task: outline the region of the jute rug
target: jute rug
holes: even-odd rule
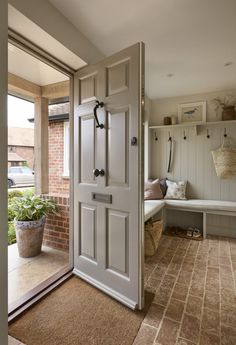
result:
[[[67,281],[26,312],[9,326],[9,334],[27,345],[131,345],[138,332],[139,328],[152,301],[153,295],[149,293],[146,296],[146,308],[142,311],[133,311],[76,277],[72,277]]]

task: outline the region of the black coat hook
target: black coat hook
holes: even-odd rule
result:
[[[227,135],[226,128],[224,128],[224,136],[226,139]]]
[[[158,138],[156,132],[155,133],[155,141],[158,141]]]
[[[183,139],[186,140],[187,138],[185,131],[184,129],[184,134]]]
[[[169,131],[169,136],[168,141],[172,141],[172,138]]]
[[[209,130],[207,128],[207,135],[206,136],[208,140],[210,137]]]
[[[104,102],[100,102],[97,100],[96,99],[96,104],[93,111],[94,112],[94,116],[97,124],[96,127],[96,128],[100,128],[103,129],[104,127],[104,125],[99,123],[98,117],[97,114],[97,110],[99,107],[102,108],[104,107]]]

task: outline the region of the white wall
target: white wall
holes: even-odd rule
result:
[[[219,96],[221,97],[232,92],[232,94],[236,96],[236,89],[232,90],[229,90],[199,94],[180,96],[182,97],[165,98],[153,100],[151,102],[151,112],[149,120],[151,125],[163,125],[163,117],[173,115],[178,115],[178,104],[185,103],[203,101],[207,101],[207,121],[217,121],[221,120],[221,111],[219,110],[215,113],[215,106],[212,101],[215,97]]]
[[[1,196],[0,201],[0,345],[7,345],[7,322],[8,314],[7,307],[8,309],[7,300],[7,229],[7,155],[7,0],[1,0],[0,3],[0,71],[0,106],[1,110],[0,135],[0,193]]]
[[[236,124],[228,124],[222,121],[220,125],[201,126],[197,136],[192,128],[176,128],[156,130],[150,130],[151,146],[150,144],[151,158],[151,164],[149,177],[167,177],[173,180],[188,180],[187,193],[187,198],[193,198],[236,201],[236,179],[224,180],[220,180],[216,174],[211,153],[211,150],[218,148],[222,143],[224,136],[225,127],[227,134],[230,139],[232,144],[236,146]],[[151,101],[151,108],[150,121],[151,125],[163,125],[163,116],[172,115],[177,115],[178,108],[178,104],[206,100],[207,102],[207,121],[217,121],[221,119],[221,111],[215,112],[215,107],[212,103],[212,99],[217,96],[222,96],[229,93],[229,91],[216,92],[204,94],[162,99]],[[207,217],[207,233],[236,237],[236,217],[214,216],[212,215]],[[169,155],[169,143],[168,143],[169,131],[174,141],[174,157],[171,173],[167,174],[168,159]],[[209,129],[210,138],[207,139],[206,127]],[[158,141],[155,141],[154,136],[155,131],[158,137]],[[183,139],[185,129],[187,140]],[[236,94],[236,90],[232,90],[232,94]]]
[[[77,55],[82,59],[89,64],[95,63],[100,60],[104,57],[102,53],[72,24],[47,0],[9,0],[8,2],[20,12],[54,38]]]

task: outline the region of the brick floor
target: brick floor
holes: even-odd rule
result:
[[[144,320],[134,343],[136,345],[236,345],[236,239],[211,236],[201,242],[173,237],[163,236],[156,254],[152,257],[146,258],[145,267],[145,289],[155,293],[155,298]]]

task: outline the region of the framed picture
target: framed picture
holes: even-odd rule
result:
[[[206,101],[202,101],[204,102],[187,103],[178,105],[178,117],[179,123],[191,123],[202,122],[206,122]]]

